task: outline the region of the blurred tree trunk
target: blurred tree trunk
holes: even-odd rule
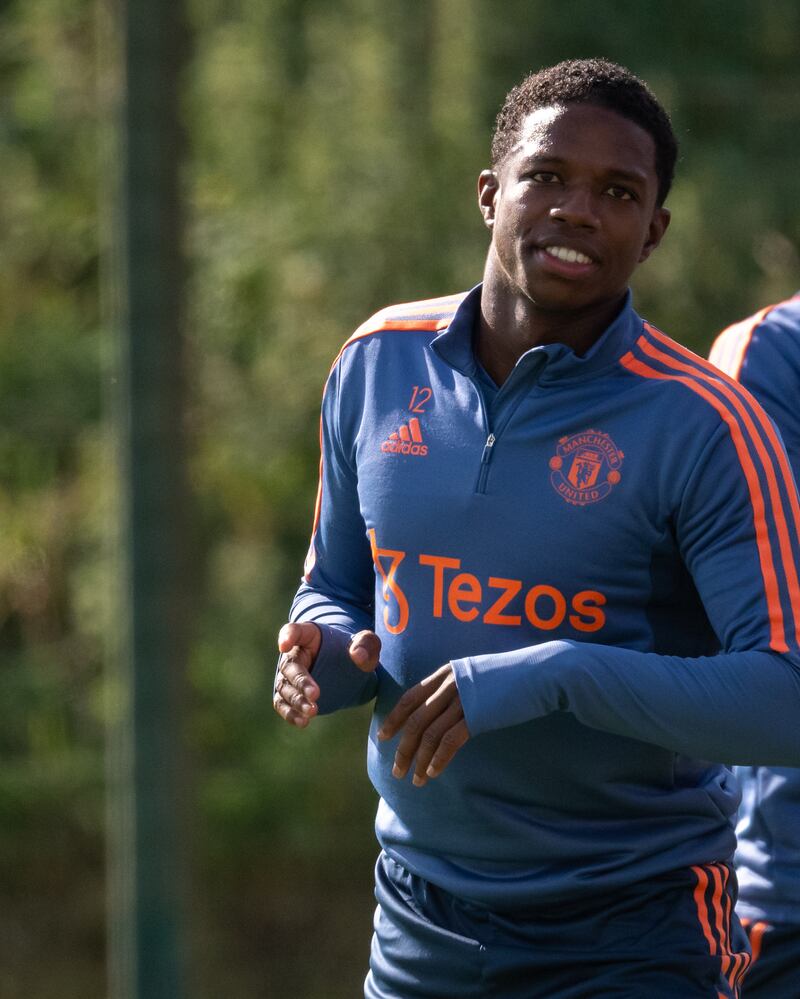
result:
[[[182,72],[186,62],[186,28],[181,0],[130,0],[124,6],[125,73],[122,91],[121,192],[120,196],[122,371],[119,425],[123,476],[123,533],[125,541],[119,695],[110,756],[110,974],[113,999],[181,999],[185,994],[186,824],[187,788],[184,745],[186,664],[191,594],[189,556],[190,497],[186,478],[183,221],[181,182],[184,142],[180,111]]]

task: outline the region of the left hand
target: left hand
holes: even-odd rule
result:
[[[440,774],[470,737],[455,680],[452,665],[448,663],[405,692],[381,725],[378,735],[381,740],[388,740],[402,730],[402,736],[396,752],[392,774],[398,778],[404,778],[416,758],[412,781],[415,786],[423,786],[429,778],[434,778]]]

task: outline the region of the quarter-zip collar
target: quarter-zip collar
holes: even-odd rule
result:
[[[642,328],[642,320],[632,308],[632,295],[628,289],[620,312],[599,338],[583,356],[577,355],[571,347],[561,343],[546,344],[532,348],[519,357],[515,369],[537,369],[539,384],[592,377],[616,362],[628,349]],[[478,284],[470,290],[460,304],[448,327],[433,339],[431,345],[441,358],[464,375],[474,378],[476,373],[476,362],[473,343],[482,285]]]

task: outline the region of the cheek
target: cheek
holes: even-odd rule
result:
[[[498,216],[503,218],[507,227],[514,227],[520,224],[521,220],[531,213],[532,209],[529,203],[530,199],[525,197],[523,193],[518,197],[505,197],[498,208]]]
[[[504,202],[498,209],[495,216],[495,221],[496,227],[500,228],[505,231],[513,227],[515,215],[515,208],[507,202]]]
[[[508,250],[513,247],[519,234],[520,226],[520,217],[517,207],[506,204],[496,217],[493,229],[493,238],[498,247]]]
[[[621,264],[635,264],[643,260],[651,252],[647,246],[649,238],[649,228],[630,226],[619,227],[615,240],[619,251],[619,259]]]
[[[637,258],[637,262],[642,262],[647,259],[652,252],[656,248],[657,244],[652,243],[651,236],[648,230],[642,237],[638,245],[639,250]]]

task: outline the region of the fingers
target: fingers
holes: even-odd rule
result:
[[[452,702],[441,715],[425,728],[421,735],[409,730],[409,725],[413,726],[414,715],[409,721],[397,750],[393,770],[393,776],[403,778],[413,765],[412,783],[419,787],[424,786],[429,778],[438,776],[469,737],[460,704]]]
[[[378,735],[383,740],[392,738],[406,723],[411,716],[439,687],[443,681],[451,671],[451,666],[447,664],[404,693],[382,723]]]
[[[381,640],[372,630],[365,630],[354,635],[348,650],[352,661],[358,668],[365,672],[372,672],[377,668],[381,647]]]
[[[311,719],[317,714],[318,709],[316,703],[306,698],[286,677],[279,673],[277,677],[273,694],[273,708],[286,722],[300,728],[306,727]]]
[[[319,686],[310,674],[321,646],[322,632],[314,622],[290,622],[281,627],[278,639],[278,647],[281,653],[273,695],[273,709],[287,722],[297,727],[305,727],[318,712],[317,702],[320,695]],[[381,645],[379,637],[370,630],[364,630],[353,637],[348,650],[352,660],[357,667],[367,673],[377,668]]]
[[[414,770],[412,781],[416,786],[423,786],[429,778],[437,777],[470,737],[451,667],[449,663],[405,693],[384,721],[378,734],[380,739],[388,739],[401,730],[402,734],[394,759],[393,776],[403,779],[413,764]]]
[[[289,686],[306,700],[310,702],[316,702],[320,694],[319,686],[310,674],[310,664],[303,651],[296,647],[281,657],[277,673],[286,681],[287,692]]]
[[[425,773],[428,778],[436,778],[451,761],[457,752],[471,737],[462,713],[462,717],[457,723],[443,734],[431,759],[425,768]],[[420,757],[418,752],[418,763],[417,770],[420,769]]]
[[[318,710],[316,703],[320,694],[319,686],[309,673],[315,660],[321,641],[321,633],[317,626],[309,622],[287,624],[281,630],[278,643],[281,654],[273,695],[273,709],[287,722],[297,727],[305,727]]]

